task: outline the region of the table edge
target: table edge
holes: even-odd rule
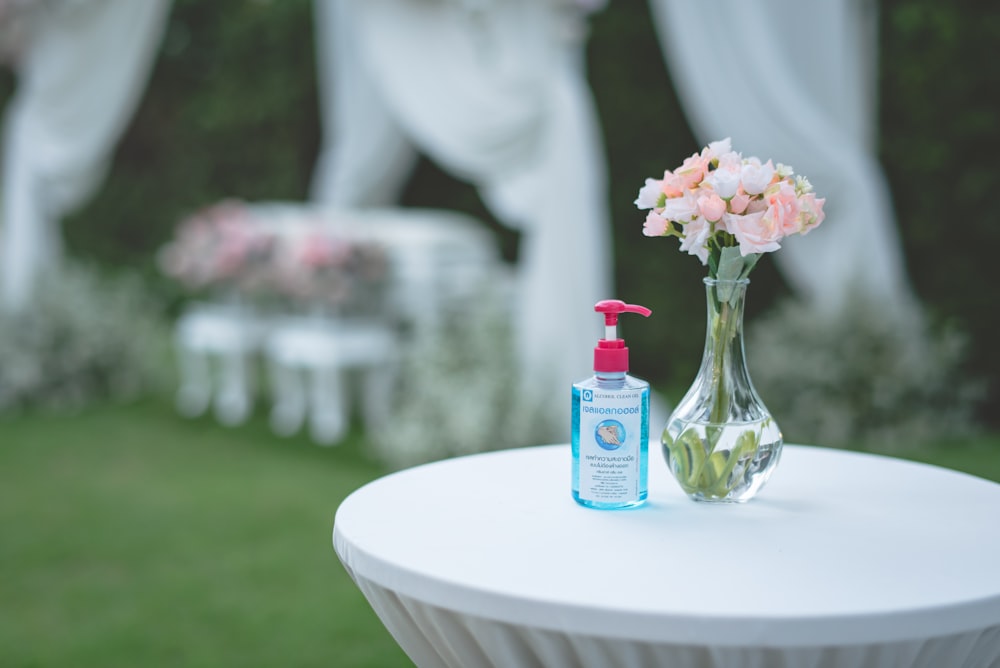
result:
[[[356,582],[360,579],[422,604],[464,615],[516,626],[528,625],[549,631],[590,635],[615,639],[665,643],[766,647],[846,646],[913,641],[1000,628],[1000,595],[949,605],[905,610],[891,609],[870,613],[843,615],[698,616],[619,610],[537,600],[526,610],[523,596],[514,597],[502,591],[479,588],[474,590],[385,560],[350,543],[340,529],[339,517],[341,508],[353,494],[382,479],[406,471],[398,471],[369,482],[344,499],[336,513],[331,542],[341,563]],[[994,484],[1000,484],[971,474],[930,464],[885,455],[798,444],[786,444],[784,448],[823,450],[854,456],[883,458],[921,467],[928,467]],[[610,633],[603,622],[610,611],[626,621],[616,624],[618,630]],[[887,634],[877,622],[886,615],[891,615],[897,632]],[[573,609],[574,621],[571,630],[558,623],[567,609]],[[548,444],[523,449],[568,449],[569,444]],[[492,451],[463,457],[489,457],[506,451]],[[449,460],[441,460],[413,468],[445,464]],[[977,624],[957,623],[958,619],[977,619]],[[371,571],[381,572],[381,577],[371,577]],[[456,597],[464,604],[455,606]]]

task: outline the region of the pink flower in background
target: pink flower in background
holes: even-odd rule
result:
[[[233,290],[244,295],[277,297],[324,302],[339,302],[362,295],[371,295],[385,275],[385,253],[377,244],[352,240],[333,233],[318,220],[304,220],[296,224],[276,226],[248,206],[230,201],[201,210],[179,224],[173,241],[161,248],[158,259],[162,272],[194,290],[213,289]]]
[[[680,241],[681,250],[696,256],[709,266],[710,276],[716,277],[721,259],[725,258],[728,276],[734,275],[734,265],[742,278],[750,272],[760,254],[779,250],[783,237],[808,231],[823,221],[825,200],[815,196],[807,178],[795,175],[791,167],[752,157],[744,158],[732,149],[731,140],[727,138],[710,144],[685,160],[675,171],[666,170],[662,181],[647,179],[635,202],[639,209],[650,209],[643,227],[645,236],[676,236]],[[739,247],[738,256],[722,249]],[[740,265],[740,256],[747,259]]]
[[[327,266],[333,264],[335,255],[332,240],[325,235],[314,233],[310,233],[304,238],[301,244],[298,255],[301,262],[307,267],[315,268]]]

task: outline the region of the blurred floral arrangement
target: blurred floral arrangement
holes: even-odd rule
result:
[[[170,374],[170,331],[163,313],[149,291],[136,276],[107,277],[88,265],[66,260],[58,270],[41,276],[30,307],[14,315],[0,313],[0,414],[32,408],[69,412],[99,400],[123,401],[166,388]]]
[[[237,294],[245,297],[286,299],[296,303],[307,302],[331,306],[366,305],[379,293],[387,273],[386,252],[375,242],[352,239],[332,231],[319,220],[293,224],[275,225],[256,215],[251,207],[238,200],[225,200],[196,212],[178,225],[173,240],[162,248],[158,258],[161,271],[190,290]]]

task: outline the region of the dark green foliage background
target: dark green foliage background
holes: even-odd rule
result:
[[[158,63],[143,102],[117,152],[110,176],[99,195],[64,225],[70,249],[110,265],[135,267],[155,278],[155,252],[182,215],[209,202],[234,195],[250,200],[305,199],[319,141],[311,2],[304,0],[222,2],[176,1]],[[1000,209],[993,196],[1000,191],[998,111],[995,92],[1000,89],[996,50],[1000,42],[1000,11],[977,1],[887,0],[881,3],[880,156],[889,176],[911,279],[936,322],[956,322],[972,336],[972,370],[992,381],[984,416],[997,415],[1000,352],[994,344],[998,302],[990,270],[1000,241]],[[610,204],[613,217],[618,296],[648,305],[660,314],[656,325],[628,330],[635,368],[671,394],[689,383],[700,355],[704,325],[703,297],[698,282],[704,270],[667,240],[647,240],[640,235],[642,218],[632,205],[639,184],[698,149],[676,100],[644,2],[615,0],[593,18],[588,67],[603,125],[610,170]],[[454,208],[479,215],[497,229],[507,256],[516,257],[517,236],[497,227],[470,186],[454,181],[425,159],[415,173],[403,200],[406,205]],[[788,290],[768,259],[755,271],[749,318]]]
[[[1000,66],[996,63],[1000,38],[1000,5],[966,0],[942,4],[931,0],[896,0],[883,3],[881,82],[881,158],[889,177],[911,279],[920,297],[937,317],[960,324],[972,337],[970,370],[989,381],[989,396],[982,415],[995,427],[1000,424],[1000,350],[995,343],[1000,322],[1000,294],[992,276],[1000,243],[1000,211],[996,197],[1000,190],[1000,100]]]

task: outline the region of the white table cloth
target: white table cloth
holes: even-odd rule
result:
[[[570,449],[560,445],[488,453],[438,462],[386,476],[352,493],[337,511],[332,541],[339,557],[396,640],[418,666],[599,666],[884,667],[923,666],[937,668],[1000,666],[1000,485],[968,475],[892,458],[803,446],[787,446],[769,485],[746,505],[704,505],[687,500],[669,475],[658,452],[651,452],[649,504],[630,511],[597,511],[578,506],[570,497]]]

